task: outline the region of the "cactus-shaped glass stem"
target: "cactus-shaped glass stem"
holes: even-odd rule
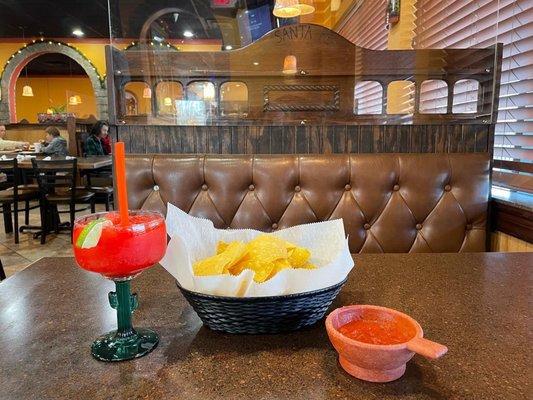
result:
[[[111,306],[117,313],[118,329],[101,336],[93,342],[92,349],[92,355],[96,358],[102,361],[121,361],[143,356],[153,350],[157,345],[159,340],[158,336],[154,331],[142,328],[134,329],[132,323],[132,315],[138,306],[138,299],[137,294],[131,294],[131,279],[125,279],[123,280],[115,280],[116,288],[116,292],[109,292],[109,301]]]

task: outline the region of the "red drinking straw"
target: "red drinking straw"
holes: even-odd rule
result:
[[[128,204],[127,193],[126,180],[125,157],[125,149],[124,142],[116,142],[114,146],[115,175],[117,187],[118,203],[121,221],[121,225],[128,225]]]

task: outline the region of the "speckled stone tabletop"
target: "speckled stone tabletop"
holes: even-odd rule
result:
[[[291,399],[525,399],[530,393],[531,342],[530,337],[533,253],[473,253],[454,254],[356,255],[356,265],[334,306],[362,303],[388,306],[408,313],[421,323],[427,337],[447,345],[450,351],[443,359],[431,362],[417,355],[408,363],[406,374],[399,380],[385,384],[365,383],[349,376],[338,366],[336,353],[329,342],[322,322],[310,329],[289,334],[266,336],[238,336],[216,333],[202,326],[200,320],[178,291],[171,276],[158,265],[135,279],[133,286],[140,296],[140,306],[134,317],[135,326],[153,327],[160,334],[161,342],[154,352],[141,359],[113,364],[96,361],[90,354],[90,344],[96,336],[116,327],[115,314],[106,301],[113,284],[99,276],[79,270],[71,258],[44,258],[0,284],[0,399],[24,399]]]

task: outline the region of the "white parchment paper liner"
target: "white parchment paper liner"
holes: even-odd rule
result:
[[[167,215],[166,219],[167,231],[171,238],[165,255],[160,264],[174,276],[181,286],[189,290],[205,294],[238,297],[273,296],[300,293],[325,288],[331,286],[344,280],[354,265],[345,235],[343,223],[340,219],[301,225],[277,231],[272,234],[300,246],[308,248],[311,253],[311,260],[318,268],[313,270],[297,269],[285,269],[264,283],[253,282],[254,271],[246,269],[238,276],[226,275],[204,276],[194,276],[193,265],[195,261],[211,256],[215,254],[217,242],[221,240],[228,242],[238,240],[247,242],[264,232],[248,229],[216,229],[210,220],[191,216],[171,204],[167,204]]]

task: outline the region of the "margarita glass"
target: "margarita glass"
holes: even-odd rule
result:
[[[143,211],[129,211],[127,223],[122,223],[119,212],[107,212],[88,215],[76,219],[73,229],[73,245],[75,258],[79,266],[86,270],[99,273],[115,282],[117,291],[108,293],[111,307],[117,310],[118,329],[101,336],[92,343],[92,356],[103,361],[121,361],[143,356],[151,351],[158,345],[159,337],[154,331],[142,328],[134,329],[132,325],[132,314],[138,305],[137,294],[131,294],[131,280],[144,270],[159,262],[165,253],[167,242],[166,228],[163,216],[159,212]]]

